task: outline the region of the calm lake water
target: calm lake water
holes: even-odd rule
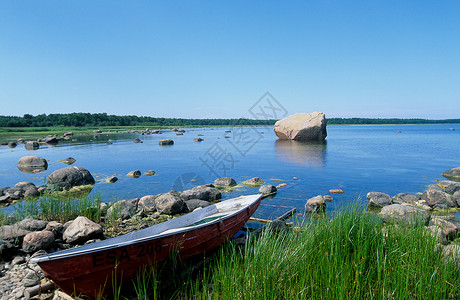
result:
[[[68,166],[58,160],[71,156],[76,159],[75,165],[88,169],[97,180],[90,196],[100,195],[105,202],[167,192],[173,189],[180,190],[189,189],[198,184],[211,183],[218,177],[232,177],[239,183],[251,177],[260,177],[267,183],[275,185],[287,183],[273,199],[265,199],[255,216],[265,218],[273,218],[282,214],[290,207],[296,207],[298,213],[303,213],[306,199],[318,195],[326,195],[330,189],[342,189],[346,193],[342,195],[333,195],[334,201],[328,204],[328,210],[337,209],[355,200],[367,203],[366,194],[371,191],[385,192],[393,196],[399,192],[412,193],[423,192],[428,185],[444,179],[440,174],[445,170],[460,166],[460,124],[445,125],[387,125],[365,126],[328,126],[328,136],[325,142],[302,142],[278,140],[270,127],[244,128],[215,128],[187,129],[181,137],[168,130],[160,134],[143,135],[139,133],[107,134],[75,136],[73,141],[63,141],[55,146],[43,146],[35,151],[27,151],[22,144],[12,150],[6,146],[0,146],[0,186],[11,186],[21,181],[30,181],[38,185],[43,184],[47,175],[55,170]],[[48,171],[36,174],[21,173],[16,166],[19,159],[26,155],[40,156],[49,161]],[[242,194],[255,194],[259,189],[242,186],[229,193],[222,194],[225,200]],[[142,176],[136,179],[125,176],[129,171],[137,169],[141,171],[155,170],[155,176]],[[172,138],[176,143],[171,146],[159,146],[158,140]],[[114,184],[105,182],[105,178],[114,174],[120,179]],[[203,139],[202,143],[193,141],[199,134]],[[132,143],[135,137],[142,139],[143,143]],[[12,211],[11,206],[4,211]],[[113,144],[106,144],[110,139]]]

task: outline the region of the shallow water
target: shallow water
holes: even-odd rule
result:
[[[255,216],[265,218],[273,218],[282,214],[290,207],[295,207],[301,215],[307,199],[320,194],[325,195],[331,189],[344,189],[345,195],[333,195],[334,201],[328,204],[328,210],[337,209],[357,199],[363,203],[367,203],[366,194],[371,191],[385,192],[392,196],[401,192],[410,193],[423,192],[428,185],[444,179],[440,174],[445,170],[460,166],[460,124],[444,125],[386,125],[364,126],[328,126],[328,136],[325,142],[303,142],[278,140],[271,127],[243,128],[215,128],[187,129],[183,136],[179,136],[168,130],[160,134],[142,135],[137,133],[87,135],[74,136],[75,141],[63,141],[55,146],[43,146],[35,151],[25,150],[22,144],[12,150],[6,146],[0,146],[0,186],[11,186],[21,181],[30,181],[38,185],[43,184],[47,175],[55,170],[68,166],[58,160],[71,156],[77,160],[73,165],[84,167],[92,173],[97,182],[90,195],[101,195],[104,202],[141,197],[145,195],[163,193],[173,189],[182,190],[191,188],[195,185],[213,182],[215,178],[223,176],[233,177],[239,183],[251,177],[260,177],[267,183],[275,185],[287,183],[286,187],[280,189],[275,198],[264,200]],[[36,174],[26,174],[19,171],[16,166],[19,158],[26,155],[40,156],[49,161],[48,171]],[[225,200],[239,195],[257,193],[258,188],[241,186],[229,193],[222,194]],[[157,173],[153,176],[143,176],[137,179],[126,176],[129,171],[138,169],[142,171],[153,170]],[[171,146],[158,146],[158,140],[172,138],[176,143]],[[120,179],[114,184],[105,182],[105,178],[114,174]],[[143,142],[136,144],[131,141],[138,136]],[[200,134],[204,141],[199,142],[192,141]],[[113,144],[105,144],[110,139]],[[4,211],[12,211],[11,206]]]

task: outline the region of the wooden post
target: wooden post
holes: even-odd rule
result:
[[[49,291],[55,288],[55,286],[53,282],[49,281],[43,284],[39,284],[33,287],[31,287],[25,290],[24,292],[24,296],[28,299],[29,299],[41,293]]]

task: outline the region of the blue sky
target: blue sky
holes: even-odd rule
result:
[[[328,117],[416,117],[432,119],[460,118],[460,3],[456,1],[67,1],[36,1],[0,0],[0,115],[82,112],[105,112],[109,114],[191,118],[219,118],[250,117],[248,110],[266,91],[270,92],[290,113],[321,111]]]

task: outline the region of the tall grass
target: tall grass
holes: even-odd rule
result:
[[[247,244],[242,255],[233,247],[225,247],[216,264],[206,271],[207,275],[202,275],[181,292],[181,298],[188,299],[369,299],[457,299],[460,295],[459,260],[444,258],[434,238],[422,224],[413,227],[385,226],[375,217],[366,213],[361,207],[353,206],[337,213],[332,217],[311,221],[304,225],[300,232],[291,231],[281,234],[267,231]]]
[[[84,216],[96,222],[100,222],[101,214],[100,203],[101,205],[101,197],[96,196],[95,198],[84,197],[80,199],[72,199],[70,195],[66,196],[49,194],[38,199],[28,199],[18,203],[15,205],[13,215],[14,219],[20,220],[28,217],[51,221],[58,221],[64,223],[79,216]]]

